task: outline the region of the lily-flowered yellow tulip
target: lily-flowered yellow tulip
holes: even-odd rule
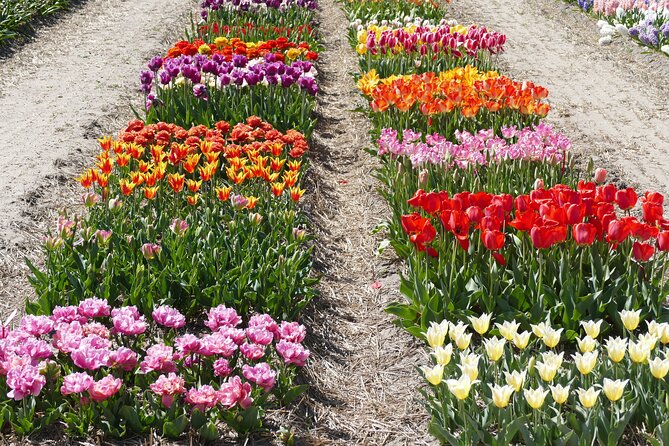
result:
[[[650,346],[645,342],[640,340],[635,343],[630,341],[628,349],[630,358],[633,362],[638,363],[644,363],[649,359],[651,351]]]
[[[481,356],[473,353],[468,353],[470,354],[462,354],[460,357],[460,363],[463,365],[467,366],[478,367],[479,360]]]
[[[467,375],[471,381],[473,381],[477,379],[479,371],[477,366],[469,364],[461,364],[457,366],[460,368],[462,375]]]
[[[523,387],[526,375],[526,370],[521,373],[517,371],[513,371],[512,373],[504,372],[505,374],[506,383],[512,386],[516,392],[519,392]]]
[[[638,326],[640,321],[640,317],[641,309],[634,311],[624,310],[619,313],[622,322],[624,326],[627,330],[631,331],[635,330]]]
[[[518,348],[522,350],[526,348],[529,342],[531,334],[531,332],[525,331],[521,332],[523,333],[518,333],[514,334],[513,341],[514,345]]]
[[[639,336],[637,340],[644,342],[648,345],[648,348],[652,351],[656,346],[658,339],[656,336],[650,333],[646,333]]]
[[[546,389],[539,388],[535,389],[525,389],[524,394],[525,398],[530,406],[534,409],[538,409],[542,407],[544,403],[545,398],[549,391]]]
[[[485,313],[478,317],[478,318],[471,316],[468,318],[471,324],[473,329],[480,335],[484,334],[488,331],[490,326],[491,314]]]
[[[614,362],[617,363],[621,361],[624,358],[627,347],[627,339],[617,337],[615,338],[610,338],[607,340],[606,347],[609,358]]]
[[[553,385],[549,386],[553,400],[558,404],[564,404],[568,398],[569,392],[569,386],[563,386],[559,384]]]
[[[596,365],[598,353],[596,352],[588,352],[583,354],[577,353],[573,356],[576,366],[581,374],[586,375],[592,372],[592,371]]]
[[[559,369],[563,362],[564,353],[557,354],[552,351],[548,351],[541,354],[543,362],[548,365],[552,365],[554,368]]]
[[[470,344],[472,336],[472,333],[459,333],[455,339],[455,342],[457,346],[460,350],[464,350],[468,348]]]
[[[495,324],[499,331],[502,336],[508,341],[512,341],[521,324],[515,321],[510,322],[505,320],[502,324],[497,323]]]
[[[593,407],[597,403],[597,398],[601,390],[597,390],[594,386],[586,390],[581,388],[577,389],[578,396],[579,400],[584,408],[588,409]]]
[[[537,362],[535,366],[542,380],[546,382],[551,382],[555,378],[558,368],[553,365],[555,364],[548,364],[541,362]]]
[[[445,338],[448,332],[449,327],[448,322],[444,321],[438,324],[434,322],[432,322],[426,333],[426,339],[430,347],[435,348],[444,345]]]
[[[660,379],[664,379],[669,372],[669,359],[661,359],[657,357],[648,361],[649,366],[652,374],[655,378]]]
[[[595,339],[588,335],[587,335],[581,339],[577,339],[577,343],[580,351],[584,353],[588,352],[592,352],[595,348],[597,344],[595,340]]]
[[[426,367],[421,367],[427,381],[431,384],[435,386],[439,385],[442,381],[444,372],[444,366],[440,365],[437,365],[432,368]]]
[[[542,339],[546,330],[551,328],[548,322],[542,322],[536,325],[531,323],[531,327],[533,332],[538,338]]]
[[[657,334],[659,339],[662,344],[668,344],[669,342],[669,323],[665,322],[659,324],[658,332]]]
[[[450,379],[446,381],[448,387],[450,392],[459,400],[463,400],[467,398],[470,392],[472,384],[478,383],[478,381],[472,381],[467,375],[463,375],[458,379]]]
[[[490,361],[496,362],[500,359],[504,352],[504,348],[506,341],[504,338],[498,338],[495,336],[483,341],[484,347],[487,355]]]
[[[457,325],[450,323],[450,327],[449,336],[452,341],[455,341],[457,337],[462,335],[466,333],[467,327],[464,323],[460,322],[459,321]]]
[[[444,366],[449,364],[450,362],[453,350],[453,345],[449,344],[445,346],[438,346],[433,350],[433,354],[437,363],[438,364]]]
[[[499,386],[495,384],[493,385],[489,384],[492,394],[492,400],[494,405],[499,408],[504,408],[508,406],[511,397],[514,391],[513,387],[509,385]]]
[[[624,389],[629,380],[611,380],[607,378],[604,378],[603,383],[603,390],[607,398],[612,402],[617,401],[621,399],[624,391]]]
[[[581,325],[582,325],[587,335],[594,339],[596,339],[600,333],[601,325],[603,321],[599,320],[600,321],[581,321]]]
[[[559,344],[561,334],[563,330],[562,328],[556,330],[551,328],[548,328],[544,330],[543,338],[542,338],[546,346],[550,348],[553,348]]]

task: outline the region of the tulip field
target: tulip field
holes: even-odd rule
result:
[[[142,438],[188,442],[250,441],[269,432],[277,444],[299,444],[300,431],[327,421],[327,414],[311,414],[308,367],[320,354],[319,324],[309,324],[314,305],[329,302],[319,278],[326,276],[315,255],[319,245],[311,202],[318,193],[311,166],[321,161],[322,101],[324,43],[317,0],[203,0],[186,33],[146,60],[131,87],[142,95],[127,111],[135,116],[112,135],[99,134],[93,157],[75,179],[81,206],[61,212],[40,245],[42,262],[26,260],[33,296],[0,325],[0,429],[19,439],[43,435],[95,441]],[[371,130],[364,156],[375,163],[375,183],[388,211],[379,229],[397,261],[392,264],[399,278],[398,299],[384,308],[413,347],[423,350],[421,366],[403,371],[420,377],[421,385],[402,399],[421,401],[425,429],[436,443],[452,445],[669,445],[669,280],[669,223],[662,194],[612,182],[606,168],[575,154],[568,136],[544,119],[551,114],[550,86],[505,74],[499,56],[508,44],[504,30],[453,21],[447,3],[430,0],[343,0],[338,3],[350,24],[339,31],[359,66],[346,67]],[[669,5],[662,2],[577,1],[607,21],[599,27],[626,34],[669,54]],[[279,427],[272,417],[293,409],[308,427]],[[378,281],[371,288],[386,292]]]

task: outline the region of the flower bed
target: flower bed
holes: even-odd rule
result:
[[[209,309],[204,325],[209,329],[202,333],[193,332],[182,314],[169,306],[158,306],[147,319],[134,306],[112,307],[102,299],[88,298],[76,306],[56,307],[50,316],[25,316],[15,330],[4,327],[0,341],[2,386],[6,397],[0,400],[2,424],[9,423],[17,433],[24,434],[58,423],[64,425],[68,435],[85,436],[93,429],[114,437],[145,433],[152,428],[173,439],[191,430],[208,440],[220,439],[220,422],[242,436],[259,427],[266,408],[295,398],[303,388],[290,385],[297,368],[305,365],[310,352],[301,345],[306,335],[306,328],[294,322],[277,322],[266,314],[243,314],[245,320],[233,309],[220,306]]]

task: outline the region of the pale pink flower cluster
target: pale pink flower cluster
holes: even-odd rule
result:
[[[618,7],[626,11],[637,9],[638,10],[645,10],[647,9],[657,11],[664,9],[669,9],[669,0],[593,0],[593,11],[597,13],[601,13],[608,16],[615,14]]]
[[[453,143],[439,134],[426,135],[424,143],[421,139],[423,134],[408,129],[403,131],[401,141],[397,131],[390,129],[383,129],[378,140],[378,156],[388,154],[409,157],[414,167],[426,164],[439,164],[449,168],[454,166],[462,168],[507,160],[518,160],[560,162],[565,158],[567,151],[571,149],[571,143],[567,137],[555,131],[551,126],[542,123],[532,127],[528,127],[518,130],[514,127],[503,128],[501,137],[494,134],[492,129],[482,130],[475,134],[456,131],[455,136],[458,143]]]

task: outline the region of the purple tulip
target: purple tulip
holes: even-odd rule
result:
[[[208,92],[206,86],[198,83],[198,84],[194,85],[193,88],[193,93],[195,97],[204,100],[208,100]]]
[[[162,67],[163,63],[163,59],[159,56],[156,56],[152,58],[148,64],[148,68],[153,72],[155,73],[156,72]]]

